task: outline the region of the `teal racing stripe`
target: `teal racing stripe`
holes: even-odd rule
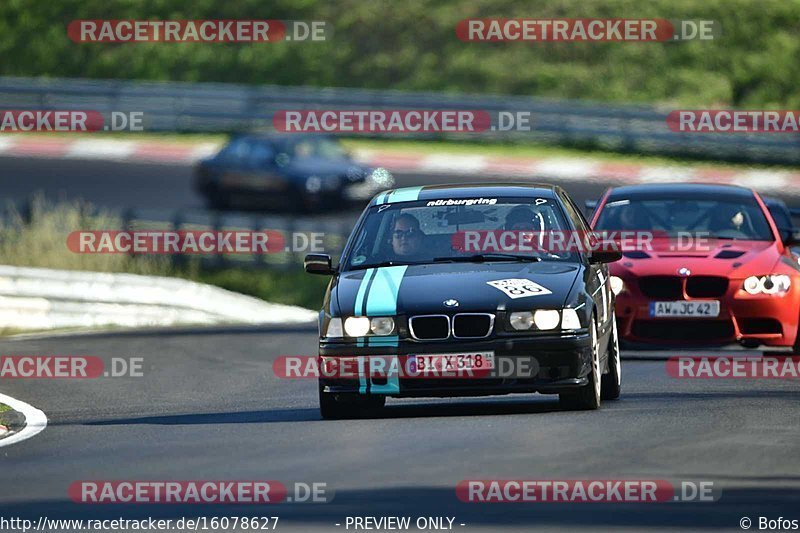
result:
[[[397,266],[380,268],[372,278],[366,298],[366,316],[372,317],[379,316],[390,316],[394,317],[397,313],[397,303],[400,286],[403,277],[407,269],[407,265],[399,265]],[[399,375],[395,374],[387,376],[386,384],[373,384],[371,377],[360,381],[358,391],[362,394],[394,394],[399,393],[400,389]],[[383,346],[398,346],[399,338],[395,335],[384,337],[368,337],[367,342],[368,346],[376,347]],[[397,356],[393,355],[395,362],[397,364]]]
[[[365,394],[368,392],[367,387],[368,358],[359,355],[358,360],[359,389],[359,394]]]
[[[378,269],[377,273],[374,277],[368,294],[366,297],[366,316],[374,317],[377,316],[394,316],[397,312],[397,300],[401,281],[407,269],[407,265],[400,265],[398,266],[386,267]]]
[[[381,205],[385,202],[387,194],[389,193],[385,192],[382,192],[376,199],[376,205]]]
[[[392,355],[391,357],[390,368],[386,370],[388,371],[387,380],[386,384],[375,384],[370,376],[369,380],[369,392],[372,394],[395,394],[400,392],[400,385],[398,372],[400,367],[399,357],[396,355]]]
[[[385,203],[406,202],[414,201],[418,200],[420,192],[423,187],[420,186],[418,187],[412,187],[397,189],[389,193],[385,200]]]
[[[375,269],[371,268],[366,270],[358,289],[354,306],[354,316],[362,316],[363,303],[370,280],[375,275]]]
[[[367,337],[368,346],[373,347],[397,347],[399,342],[399,337],[396,335],[392,336],[374,337]]]

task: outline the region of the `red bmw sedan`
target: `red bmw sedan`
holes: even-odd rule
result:
[[[747,347],[791,347],[794,353],[800,353],[800,268],[789,247],[798,243],[800,236],[793,228],[778,228],[762,198],[754,190],[732,186],[692,184],[622,186],[608,190],[600,200],[592,218],[594,230],[601,232],[633,231],[652,238],[636,240],[644,245],[625,250],[623,260],[610,265],[611,284],[616,296],[616,313],[620,335],[628,344],[687,345],[724,345],[738,342]]]

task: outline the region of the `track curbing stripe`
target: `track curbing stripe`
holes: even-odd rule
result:
[[[42,411],[26,403],[6,395],[0,393],[0,402],[23,414],[26,421],[25,427],[20,431],[6,438],[0,439],[0,447],[8,446],[28,439],[43,431],[47,425],[47,417]]]

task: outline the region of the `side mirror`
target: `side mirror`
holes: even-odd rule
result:
[[[599,264],[612,263],[621,260],[623,256],[622,252],[616,251],[593,251],[589,257],[589,262],[592,264]]]
[[[800,228],[794,228],[790,230],[779,230],[782,236],[783,241],[784,245],[788,247],[800,245]]]
[[[332,261],[330,256],[326,254],[309,254],[305,256],[304,263],[304,268],[307,273],[323,275],[331,275],[335,273],[334,269],[332,267]]]

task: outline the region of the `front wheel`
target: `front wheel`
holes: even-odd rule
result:
[[[601,377],[599,365],[599,344],[596,319],[592,318],[590,333],[592,356],[592,361],[591,370],[588,377],[588,383],[575,392],[567,393],[560,393],[559,400],[562,406],[569,409],[584,410],[594,410],[600,408],[601,394]]]
[[[800,355],[800,324],[798,324],[798,330],[796,340],[793,346],[792,345],[792,350],[791,354],[794,355]]]
[[[378,396],[340,395],[338,399],[336,394],[324,392],[321,386],[319,388],[319,401],[320,413],[323,419],[330,420],[357,418],[378,414],[385,404],[386,396]]]

